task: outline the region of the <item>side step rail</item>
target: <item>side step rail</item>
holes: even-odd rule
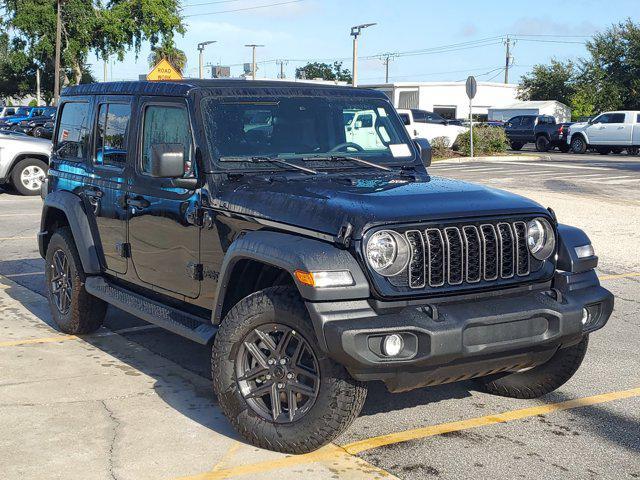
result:
[[[85,287],[88,293],[105,301],[124,311],[167,330],[204,345],[210,344],[217,331],[217,327],[210,324],[203,323],[201,318],[155,301],[151,300],[119,286],[114,285],[101,277],[92,276],[86,278]]]

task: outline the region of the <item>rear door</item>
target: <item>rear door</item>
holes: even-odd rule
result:
[[[139,282],[144,286],[164,293],[181,295],[191,298],[199,297],[201,276],[200,253],[200,229],[197,214],[200,203],[199,192],[176,187],[173,179],[151,177],[150,163],[153,145],[162,144],[182,144],[184,149],[185,167],[185,177],[196,175],[193,166],[194,145],[188,109],[184,99],[159,98],[149,97],[140,99],[138,110],[138,134],[135,172],[129,200],[129,240],[131,247],[131,256]]]
[[[633,128],[632,123],[633,119],[631,117],[633,113],[618,112],[610,114],[606,130],[606,139],[609,144],[618,146],[631,145],[632,132]]]

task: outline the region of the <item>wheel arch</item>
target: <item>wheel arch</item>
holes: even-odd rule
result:
[[[290,234],[268,231],[255,231],[242,234],[229,248],[224,259],[219,279],[215,305],[212,311],[211,321],[215,325],[219,324],[226,314],[240,299],[263,288],[276,284],[294,284],[304,301],[345,300],[369,297],[368,282],[357,261],[348,251],[340,249],[329,243]],[[347,287],[325,288],[319,289],[302,284],[294,279],[295,270],[311,271],[346,270],[350,271],[354,279],[354,285]]]
[[[7,171],[7,176],[10,176],[13,171],[14,167],[21,161],[27,159],[34,159],[42,161],[48,165],[50,160],[49,156],[41,152],[22,152],[15,156],[11,162],[9,169]]]
[[[98,274],[102,271],[98,253],[98,249],[82,200],[75,194],[65,191],[59,191],[48,194],[45,198],[41,216],[41,225],[38,240],[40,255],[45,258],[48,245],[51,238],[56,229],[67,226],[70,228],[79,254],[83,269],[86,274]]]

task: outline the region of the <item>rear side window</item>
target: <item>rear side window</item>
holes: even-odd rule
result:
[[[409,114],[404,113],[400,113],[399,115],[404,125],[410,125],[410,123],[411,123]],[[639,116],[639,122],[640,120],[640,114]]]
[[[90,131],[89,126],[89,104],[84,102],[67,102],[60,107],[62,111],[59,119],[59,123],[56,140],[55,153],[59,158],[67,160],[78,161],[85,160],[88,148]]]
[[[121,168],[126,164],[127,158],[128,129],[131,113],[131,108],[129,104],[120,104],[112,103],[110,104],[101,104],[99,108],[96,135],[96,149],[94,159],[94,163],[98,165],[109,166]]]
[[[153,145],[161,144],[179,144],[183,146],[185,165],[185,174],[191,173],[191,135],[188,114],[185,108],[178,106],[170,106],[150,105],[145,108],[144,112],[142,146],[142,160],[141,171],[145,174],[151,174],[150,165]],[[270,116],[262,116],[258,119],[251,117],[252,121],[259,123],[270,121]]]

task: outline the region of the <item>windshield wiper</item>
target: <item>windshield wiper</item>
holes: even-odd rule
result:
[[[392,169],[388,167],[375,163],[359,158],[350,156],[338,155],[333,155],[325,157],[305,157],[304,160],[310,160],[327,161],[325,160],[334,161],[351,161],[386,171],[392,171]]]
[[[239,162],[262,163],[275,163],[283,165],[287,167],[295,169],[310,174],[316,175],[320,173],[316,170],[292,163],[277,157],[263,156],[253,156],[247,159],[243,157],[221,158],[220,160],[226,162]]]

